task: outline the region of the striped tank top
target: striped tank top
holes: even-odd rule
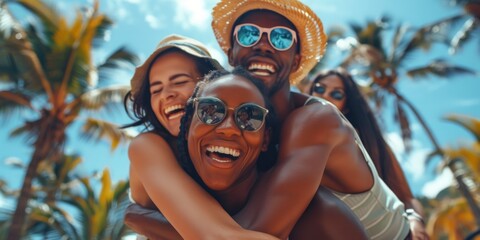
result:
[[[370,239],[388,240],[405,239],[409,232],[409,222],[406,216],[403,203],[397,197],[388,187],[379,176],[373,163],[356,132],[354,131],[355,137],[355,141],[362,153],[373,176],[374,183],[371,189],[365,192],[352,194],[338,192],[331,190],[334,195],[347,204],[359,219],[365,228],[367,234]],[[328,101],[314,97],[310,97],[305,104],[306,105],[317,102],[326,103]],[[339,112],[343,119],[354,129],[344,115]]]

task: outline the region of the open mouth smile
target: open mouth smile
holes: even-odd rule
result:
[[[231,148],[230,147],[218,146],[211,145],[207,147],[206,151],[206,155],[215,161],[221,163],[229,163],[234,161],[238,159],[240,155],[240,150]]]

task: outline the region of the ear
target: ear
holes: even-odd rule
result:
[[[292,72],[295,71],[297,71],[300,66],[301,56],[299,53],[295,53],[295,54],[292,66]]]
[[[233,66],[233,61],[234,63],[233,59],[233,55],[232,51],[233,47],[232,47],[228,49],[227,53],[228,61],[230,66]]]
[[[268,150],[269,142],[270,144],[271,132],[271,128],[267,128],[264,132],[264,140],[262,146],[261,151],[266,152]]]

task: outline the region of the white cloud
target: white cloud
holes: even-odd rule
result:
[[[151,28],[155,29],[159,29],[161,27],[161,23],[159,19],[153,15],[151,14],[147,14],[145,17],[145,21],[148,23]]]
[[[440,175],[439,175],[433,180],[424,184],[422,191],[422,194],[427,197],[431,198],[435,198],[436,196],[439,192],[452,184],[453,176],[453,175],[449,169],[444,169]]]
[[[212,6],[207,6],[206,1],[208,0],[183,0],[181,1],[172,1],[176,4],[175,9],[175,14],[174,21],[182,27],[182,28],[187,29],[194,28],[205,29],[210,27],[210,13]]]

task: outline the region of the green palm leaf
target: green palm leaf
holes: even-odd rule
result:
[[[439,58],[426,66],[420,67],[407,71],[407,75],[412,78],[423,78],[429,75],[434,75],[440,77],[447,78],[461,74],[474,75],[478,74],[475,71],[468,68],[455,65],[449,63]]]
[[[89,118],[86,122],[83,128],[84,136],[88,139],[92,139],[96,140],[105,139],[111,141],[111,150],[116,149],[120,143],[130,141],[134,137],[126,131],[111,123],[97,119]]]

